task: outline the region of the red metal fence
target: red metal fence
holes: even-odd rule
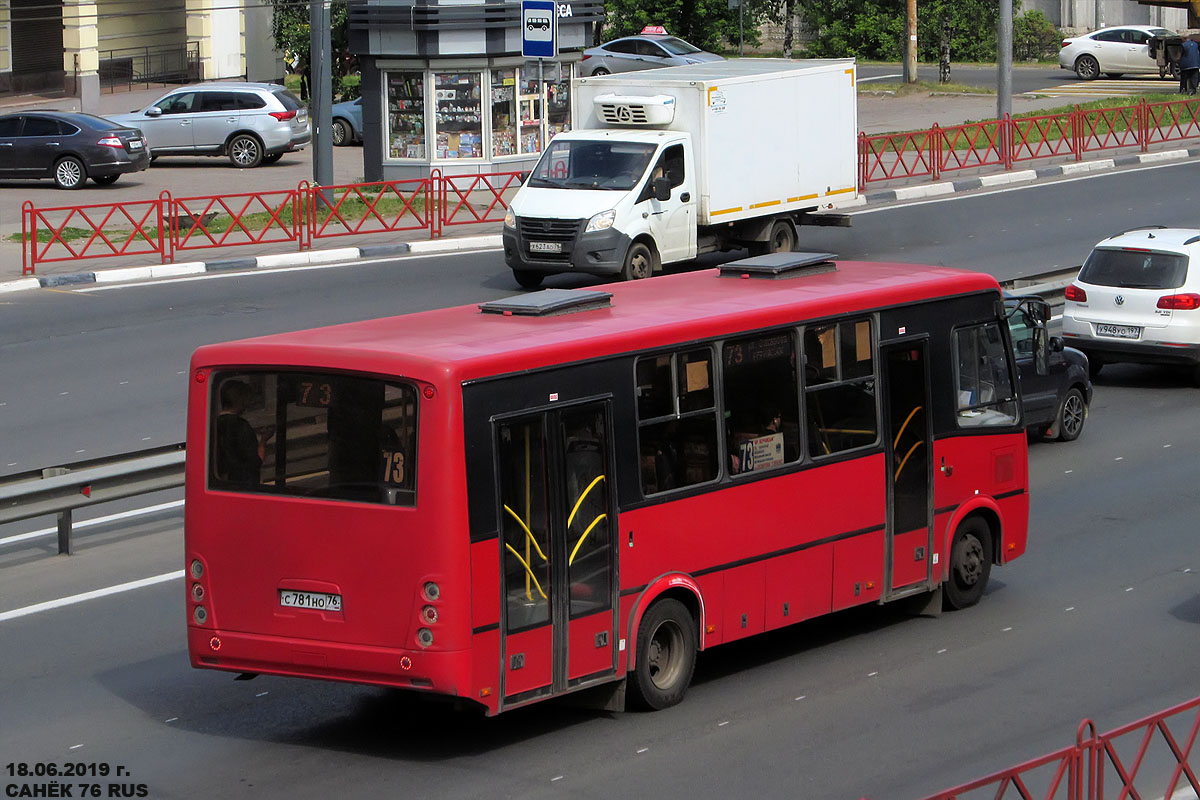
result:
[[[182,251],[269,244],[294,244],[302,251],[318,240],[344,236],[424,231],[433,239],[447,226],[502,222],[512,195],[520,185],[520,172],[444,177],[436,170],[431,178],[318,187],[302,182],[296,189],[185,197],[162,192],[157,200],[46,208],[36,208],[28,201],[22,208],[23,275],[35,274],[38,264],[81,259],[139,255],[158,255],[162,263],[170,263]]]
[[[859,189],[864,192],[870,183],[901,179],[928,178],[938,181],[945,173],[984,166],[1000,166],[1010,170],[1014,163],[1054,157],[1068,157],[1080,161],[1087,152],[1134,147],[1145,153],[1150,144],[1200,137],[1200,100],[1189,99],[1097,109],[1075,109],[1065,114],[1014,118],[1007,114],[1001,119],[894,134],[859,135]]]
[[[1079,723],[1075,744],[1016,766],[930,796],[926,800],[971,800],[984,797],[999,800],[1007,798],[1062,800],[1168,800],[1200,796],[1200,784],[1192,761],[1200,728],[1200,696],[1098,736],[1090,719]]]
[[[303,182],[294,190],[176,198],[166,191],[156,200],[37,209],[27,201],[22,210],[23,274],[34,274],[38,263],[101,257],[156,255],[169,264],[178,252],[219,247],[293,242],[303,251],[319,239],[355,235],[426,231],[431,239],[442,235],[447,227],[500,222],[520,181],[520,172],[467,175],[445,175],[435,169],[429,178],[319,187]],[[1100,109],[1076,109],[1066,114],[1002,119],[895,134],[858,135],[858,185],[863,192],[869,184],[892,180],[941,179],[944,174],[981,167],[1011,168],[1016,164],[1054,157],[1081,160],[1086,152],[1135,147],[1144,153],[1150,145],[1200,137],[1200,100],[1191,99]]]

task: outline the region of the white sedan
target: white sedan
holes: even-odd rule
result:
[[[1173,75],[1173,64],[1160,68],[1148,44],[1153,37],[1175,37],[1175,33],[1164,28],[1153,26],[1131,25],[1105,28],[1084,35],[1063,39],[1058,60],[1061,68],[1074,71],[1079,78],[1092,81],[1102,73],[1113,79],[1127,73],[1147,74],[1157,74],[1161,77]]]

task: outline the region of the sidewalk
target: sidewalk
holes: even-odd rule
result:
[[[255,245],[178,253],[177,261],[190,263],[160,266],[156,256],[132,256],[125,258],[100,258],[39,264],[37,270],[42,285],[155,277],[167,274],[187,274],[208,269],[243,269],[269,265],[317,263],[395,253],[499,246],[500,223],[487,223],[448,228],[443,239],[430,241],[426,231],[352,236],[317,242],[313,250],[301,253],[295,244]],[[996,95],[958,94],[925,94],[902,96],[866,91],[858,99],[859,130],[868,134],[927,129],[935,123],[943,127],[996,118]],[[1165,158],[1189,158],[1200,153],[1169,148],[1169,152],[1101,157],[1081,163],[1038,162],[1041,168],[1006,172],[998,168],[981,168],[938,184],[927,180],[894,181],[865,193],[868,204],[972,190],[981,186],[1042,179]],[[198,182],[253,178],[253,188],[225,186],[224,191],[257,191],[295,186],[262,186],[263,179],[282,178],[277,168],[244,173],[229,170],[215,159],[206,159],[194,169],[170,170],[195,193],[207,193],[194,185]],[[10,214],[0,210],[0,292],[15,289],[21,276],[20,245],[3,240],[14,230],[20,231],[19,213],[14,228]],[[157,98],[165,89],[155,88],[101,95],[102,114],[124,111]],[[1064,106],[1063,98],[1033,98],[1013,97],[1013,114]],[[343,176],[356,165],[361,170],[361,148],[334,148]],[[30,99],[24,107],[66,107],[77,102],[74,98]],[[68,205],[86,201],[38,192],[37,205]],[[312,149],[291,157],[295,162],[289,172],[299,172],[302,165],[311,170]],[[115,200],[144,200],[153,198],[132,185]],[[33,286],[32,279],[20,280],[21,289]],[[18,192],[24,187],[12,186],[0,192]]]

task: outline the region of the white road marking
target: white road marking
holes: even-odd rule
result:
[[[1002,629],[1002,632],[1009,632],[1013,630],[1014,629],[1010,626],[1011,627],[1006,627]]]
[[[637,754],[642,754],[648,751],[649,748],[641,748],[636,751]]]
[[[182,569],[176,571],[100,589],[4,612],[0,612],[0,622],[84,602],[98,598],[133,590],[185,577]]]
[[[1075,610],[1075,607],[1071,606],[1073,607],[1067,607],[1065,610],[1065,612],[1070,612]]]
[[[154,286],[166,283],[176,284],[186,282],[234,278],[240,279],[276,275],[282,273],[331,269],[349,266],[363,266],[391,262],[398,259],[419,258],[438,258],[459,255],[467,255],[485,252],[502,252],[503,247],[484,247],[476,249],[466,249],[439,253],[417,254],[399,254],[392,256],[338,263],[305,265],[292,267],[266,268],[249,268],[245,271],[221,271],[181,277],[171,277],[127,283],[119,283],[100,285],[88,285],[72,290],[77,293],[86,293]]]
[[[942,648],[937,651],[937,654],[943,654],[947,652],[947,648]]]
[[[806,695],[802,695],[795,698],[793,699],[796,701],[800,701],[806,698]]]
[[[879,673],[877,671],[869,673],[867,677],[874,677],[878,675]]]
[[[81,744],[77,744],[69,747],[70,750],[75,750],[83,747],[84,746],[81,742]]]
[[[78,529],[145,514],[149,514],[184,506],[183,499],[169,502],[92,519],[73,522],[73,528]],[[15,543],[21,541],[57,533],[57,527],[43,529],[0,539],[0,546]]]
[[[165,723],[170,723],[174,722],[178,720],[178,717],[173,717],[166,720],[165,719]]]
[[[719,723],[718,722],[718,727],[722,727],[728,725],[728,721],[723,721]]]

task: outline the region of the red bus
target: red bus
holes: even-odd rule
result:
[[[493,714],[548,697],[608,683],[588,698],[610,709],[623,706],[626,692],[652,709],[680,702],[690,681],[697,651],[854,606],[922,595],[938,607],[963,608],[980,600],[993,565],[1007,564],[1025,551],[1028,513],[1026,437],[1001,289],[988,275],[937,267],[840,261],[827,254],[787,253],[750,258],[715,269],[587,290],[545,290],[478,306],[450,308],[201,347],[191,361],[185,522],[189,653],[193,667],[395,686],[471,700]]]

